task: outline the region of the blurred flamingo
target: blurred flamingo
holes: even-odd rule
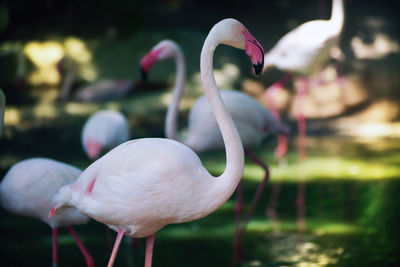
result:
[[[74,101],[83,102],[102,102],[114,100],[121,99],[128,94],[130,89],[134,86],[134,82],[131,80],[109,80],[100,80],[96,82],[85,85],[77,89],[72,98]],[[62,83],[60,96],[62,101],[66,102],[70,97],[72,86],[77,74],[77,67],[75,62],[67,57],[63,57],[57,65],[59,72],[63,74],[64,78]]]
[[[91,267],[94,266],[94,261],[78,237],[75,231],[71,225],[83,224],[89,221],[88,217],[80,213],[74,208],[68,209],[62,214],[49,218],[47,216],[52,207],[52,201],[53,197],[61,187],[74,182],[78,176],[83,172],[79,169],[67,164],[50,159],[44,158],[32,158],[21,161],[12,166],[3,179],[0,184],[0,201],[3,208],[13,213],[38,219],[46,223],[52,228],[53,242],[53,258],[52,262],[53,266],[57,266],[58,262],[58,245],[57,239],[59,227],[65,226],[76,242],[85,258],[87,266]]]
[[[332,48],[338,45],[344,22],[344,15],[343,0],[332,0],[332,13],[329,20],[313,20],[302,24],[282,37],[277,43],[265,56],[265,62],[264,71],[268,68],[273,66],[291,74],[283,76],[284,78],[273,84],[267,91],[266,96],[267,100],[272,94],[267,92],[270,90],[276,91],[281,89],[290,79],[292,74],[296,74],[300,76],[297,82],[297,101],[298,130],[299,134],[298,141],[300,160],[306,159],[306,124],[304,111],[305,99],[307,91],[308,77],[329,60]],[[298,189],[298,197],[296,201],[299,230],[305,230],[305,221],[304,223],[305,209],[304,205],[305,199],[305,187],[304,182],[300,182]],[[273,101],[270,98],[267,102]]]
[[[6,99],[4,94],[1,88],[0,89],[0,136],[1,138],[3,123],[4,123],[5,107],[6,103]]]
[[[211,106],[204,95],[198,98],[190,111],[188,125],[188,137],[184,140],[179,136],[177,128],[178,112],[179,103],[182,97],[185,86],[185,72],[186,68],[185,64],[184,55],[178,44],[170,40],[163,40],[153,47],[150,52],[143,57],[140,64],[142,76],[145,80],[149,72],[155,62],[172,58],[175,61],[177,73],[173,93],[172,100],[168,108],[165,126],[165,131],[166,137],[181,142],[197,152],[224,148],[224,142],[216,120],[213,118]],[[237,191],[237,199],[235,221],[235,247],[240,249],[240,237],[241,233],[245,228],[264,189],[269,177],[269,172],[267,166],[251,152],[250,148],[260,145],[263,139],[269,134],[273,134],[277,132],[287,134],[288,130],[282,124],[277,121],[271,113],[255,100],[246,94],[236,91],[229,91],[225,90],[220,92],[223,101],[237,128],[247,155],[258,165],[262,167],[265,171],[265,175],[254,197],[248,214],[241,230],[239,229],[242,209],[242,186],[240,182]],[[240,253],[236,253],[238,258]]]
[[[104,152],[108,151],[129,139],[129,126],[127,120],[123,114],[114,110],[103,110],[95,113],[89,117],[87,121],[86,121],[82,130],[82,142],[83,148],[89,158],[95,160]]]
[[[133,237],[147,237],[145,266],[151,266],[152,253],[155,233],[167,224],[188,222],[201,218],[215,211],[230,198],[242,177],[244,164],[244,153],[240,137],[234,123],[223,103],[213,76],[213,54],[216,47],[220,44],[226,44],[246,51],[253,63],[257,74],[262,71],[263,54],[261,46],[241,23],[233,19],[225,19],[215,25],[211,30],[205,41],[201,54],[201,77],[205,92],[222,133],[226,149],[227,164],[225,170],[221,176],[217,177],[212,176],[203,166],[198,156],[188,147],[181,143],[171,139],[155,138],[136,139],[120,145],[96,161],[86,169],[74,184],[61,188],[56,197],[56,204],[49,216],[69,206],[75,206],[83,213],[107,225],[118,232],[117,238],[108,266],[113,265],[123,234]]]

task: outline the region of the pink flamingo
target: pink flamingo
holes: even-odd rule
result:
[[[127,120],[123,114],[117,111],[111,110],[103,110],[95,113],[89,117],[87,121],[86,121],[82,130],[82,142],[83,148],[90,159],[95,160],[99,157],[102,152],[106,152],[129,139],[129,126]]]
[[[101,102],[113,100],[121,99],[129,93],[129,91],[134,85],[133,81],[129,80],[103,80],[78,88],[78,91],[74,95],[74,100],[80,102]]]
[[[258,42],[241,23],[234,19],[224,19],[215,25],[211,30],[204,43],[201,54],[201,78],[207,98],[211,105],[214,115],[221,130],[226,149],[227,162],[225,171],[218,177],[214,177],[205,169],[196,153],[183,144],[172,139],[152,138],[136,139],[120,145],[96,161],[86,169],[74,184],[61,188],[57,195],[56,204],[49,216],[69,206],[75,206],[83,213],[107,225],[118,232],[117,238],[108,265],[109,267],[113,265],[123,235],[134,237],[147,237],[145,266],[151,266],[153,248],[155,233],[167,224],[188,222],[204,217],[215,211],[230,198],[242,177],[244,164],[244,153],[240,137],[233,121],[222,101],[213,74],[213,56],[215,48],[221,43],[245,50],[250,57],[255,69],[256,74],[261,73],[263,57],[262,48]]]
[[[38,219],[46,223],[52,228],[53,242],[53,255],[52,266],[57,266],[58,262],[58,244],[57,246],[58,227],[65,226],[76,242],[85,258],[87,266],[94,267],[94,261],[78,237],[75,231],[71,225],[87,223],[90,219],[86,216],[81,214],[75,209],[68,209],[62,214],[49,218],[47,216],[52,207],[52,200],[54,196],[61,187],[75,181],[82,171],[70,165],[50,159],[42,158],[31,158],[20,162],[12,166],[3,179],[0,184],[0,199],[2,207],[13,213]]]
[[[264,71],[269,67],[273,66],[286,72],[299,75],[297,92],[298,98],[297,112],[298,120],[298,128],[299,136],[298,140],[299,152],[299,158],[303,161],[306,157],[306,124],[304,111],[305,99],[307,91],[308,76],[316,71],[329,60],[331,49],[338,44],[344,21],[344,15],[343,0],[332,0],[332,13],[329,20],[315,20],[304,23],[282,37],[277,43],[265,56],[265,62]],[[305,185],[303,180],[299,185],[298,190],[298,197],[296,201],[299,230],[303,231],[305,228],[305,223],[304,219],[305,213]],[[280,89],[291,79],[286,75],[283,79],[273,84],[267,91],[271,90],[275,91]],[[267,92],[266,97],[270,98],[271,94]],[[271,99],[267,100],[271,103]]]
[[[0,89],[0,136],[1,138],[3,124],[4,122],[5,107],[6,103],[6,98],[1,88]]]
[[[127,95],[130,89],[134,86],[134,82],[131,80],[110,80],[106,79],[95,82],[85,85],[84,85],[77,89],[77,90],[72,97],[73,101],[84,102],[101,102],[120,99]],[[60,97],[63,102],[65,102],[70,98],[72,86],[77,74],[77,65],[71,58],[65,57],[58,62],[57,67],[58,70],[64,77],[61,87]]]
[[[180,137],[177,129],[178,119],[178,107],[184,91],[185,75],[186,66],[185,65],[184,55],[178,44],[170,40],[163,40],[153,47],[150,52],[141,59],[141,72],[144,79],[146,79],[149,71],[155,62],[172,58],[175,62],[177,72],[172,100],[168,108],[166,117],[165,130],[166,137],[172,139],[176,140],[186,145],[196,152],[200,152],[208,150],[223,149],[224,145],[223,139],[216,120],[212,117],[212,110],[210,105],[204,95],[198,98],[190,111],[188,125],[188,137],[184,140]],[[251,152],[250,147],[259,146],[264,138],[269,134],[279,132],[287,135],[288,131],[285,126],[278,122],[271,113],[255,100],[242,92],[225,90],[220,92],[223,101],[237,128],[246,152],[253,161],[265,170],[265,176],[254,197],[247,216],[241,230],[239,230],[242,208],[242,186],[240,182],[237,191],[237,199],[235,221],[235,247],[237,252],[235,258],[240,261],[240,235],[244,230],[264,189],[269,177],[269,172],[267,166]]]

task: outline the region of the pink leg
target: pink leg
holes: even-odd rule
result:
[[[145,263],[145,267],[151,267],[152,265],[152,259],[154,244],[155,234],[153,234],[147,237],[146,248]]]
[[[245,217],[244,221],[242,225],[240,225],[240,216],[242,209],[242,186],[240,181],[237,190],[237,194],[238,198],[237,205],[238,209],[235,208],[236,216],[235,225],[234,254],[234,266],[236,266],[238,262],[242,261],[243,255],[243,250],[241,246],[241,240],[246,228],[249,221],[254,212],[256,206],[268,182],[269,178],[269,171],[267,166],[254,154],[250,150],[246,150],[246,155],[250,157],[256,164],[262,167],[265,171],[265,175],[263,180],[257,189],[248,212]],[[238,204],[240,199],[240,205]],[[240,212],[238,216],[239,209]]]
[[[280,192],[280,183],[274,183],[272,186],[272,190],[271,195],[269,200],[269,204],[266,210],[266,213],[268,217],[272,220],[276,220],[277,218],[276,211],[275,211],[278,201],[278,196]]]
[[[243,205],[243,192],[242,181],[240,181],[236,189],[236,194],[235,215],[235,234],[233,246],[234,248],[234,254],[233,265],[236,266],[236,264],[242,260],[243,250],[242,252],[241,243],[241,239],[240,222],[242,213]]]
[[[337,78],[337,82],[340,88],[343,89],[344,89],[346,85],[346,81],[343,74],[343,64],[342,60],[336,60],[336,64]]]
[[[287,73],[278,81],[273,84],[266,90],[265,94],[266,100],[268,104],[270,110],[276,118],[280,121],[280,117],[279,112],[274,103],[273,97],[276,92],[280,90],[291,80],[292,80],[292,74],[288,73]]]
[[[80,240],[77,234],[72,226],[67,226],[66,228],[74,239],[81,251],[86,261],[86,265],[89,267],[93,267],[95,266],[93,258],[91,256],[83,244]]]
[[[109,260],[107,267],[112,267],[114,263],[119,247],[124,234],[123,230],[119,228],[117,236],[112,253]]]
[[[253,198],[251,205],[247,214],[245,218],[244,224],[242,226],[242,232],[246,229],[248,222],[253,214],[256,206],[269,180],[269,170],[265,163],[249,150],[246,150],[246,155],[251,158],[254,163],[258,165],[265,170],[265,175],[256,192]]]
[[[236,195],[235,214],[235,231],[236,233],[239,229],[242,211],[243,209],[243,192],[242,181],[240,181],[236,189]]]
[[[307,157],[306,136],[306,120],[304,112],[307,88],[307,79],[303,77],[299,79],[298,98],[298,143],[299,157],[300,161],[304,161]],[[305,185],[304,181],[300,181],[298,185],[298,192],[296,202],[297,209],[297,213],[298,227],[301,232],[305,231]]]
[[[58,229],[56,228],[52,228],[52,232],[53,254],[52,266],[55,267],[59,266],[58,265]]]
[[[269,108],[272,113],[277,120],[281,123],[281,117],[275,103],[274,99],[274,95],[278,90],[282,89],[282,82],[287,83],[291,79],[291,75],[287,75],[280,81],[271,86],[267,91],[266,97]],[[274,220],[277,218],[275,210],[278,200],[280,189],[280,184],[273,184],[272,189],[271,196],[269,200],[269,204],[266,211],[268,217]],[[279,160],[283,159],[287,153],[288,145],[287,146],[288,135],[278,134],[278,144],[275,150],[275,157]]]
[[[300,160],[305,160],[307,156],[306,143],[306,120],[304,112],[305,108],[305,104],[307,89],[307,78],[302,77],[299,81],[298,96],[298,111],[297,109],[298,117],[298,140],[299,156]]]

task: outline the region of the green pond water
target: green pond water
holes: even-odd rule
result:
[[[398,266],[400,260],[398,253],[400,246],[400,218],[398,206],[400,202],[400,153],[400,140],[384,140],[364,141],[353,138],[313,136],[308,139],[308,158],[303,162],[298,162],[295,137],[291,141],[291,149],[287,157],[287,165],[278,165],[273,155],[274,141],[272,137],[254,152],[269,164],[271,171],[271,179],[243,238],[244,260],[240,266]],[[167,226],[156,235],[153,266],[231,266],[233,254],[232,246],[234,223],[234,195],[229,201],[213,214],[195,222]],[[11,214],[1,209],[0,216],[2,266],[51,266],[51,232],[49,227],[40,221]],[[94,258],[97,266],[106,266],[111,250],[107,245],[105,227],[94,220],[86,225],[75,227],[78,233]],[[79,140],[76,144],[60,142],[57,152],[48,144],[40,148],[41,155],[57,158],[84,168],[89,162],[80,150]],[[59,266],[85,266],[84,260],[72,238],[64,228],[59,231]],[[134,251],[126,237],[118,254],[115,266],[143,266],[145,247],[145,239],[139,239],[140,247]],[[252,195],[263,175],[262,170],[250,161],[246,160],[244,183],[245,208],[248,208]],[[306,189],[306,231],[302,233],[297,232],[295,203],[299,178],[304,181]],[[33,152],[29,152],[34,144],[27,141],[12,149],[13,142],[3,142],[4,150],[2,163],[32,156]],[[220,173],[226,165],[224,152],[213,152],[200,155],[203,163],[214,174]],[[280,188],[276,210],[278,220],[272,222],[265,213],[273,186],[279,184]],[[52,140],[52,134],[61,134],[62,129],[53,129],[54,133],[44,127],[48,140]],[[78,130],[71,127],[72,132]],[[76,136],[71,133],[66,136]]]

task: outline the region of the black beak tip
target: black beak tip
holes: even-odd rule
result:
[[[255,74],[257,75],[261,74],[261,73],[263,69],[263,63],[258,63],[260,64],[253,64],[254,70],[255,70]]]
[[[140,66],[140,71],[142,82],[146,83],[147,82],[148,72],[146,71],[141,67]]]

